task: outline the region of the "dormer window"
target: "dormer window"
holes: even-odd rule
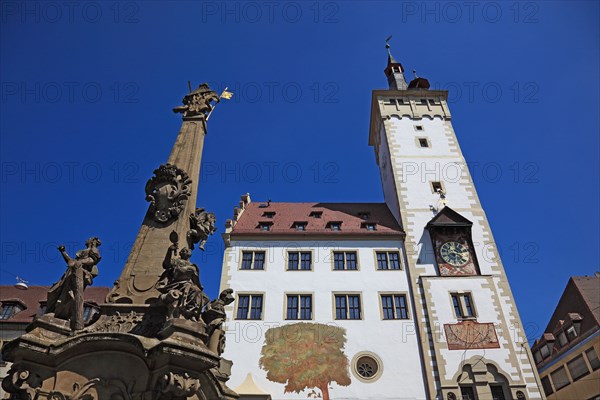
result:
[[[341,227],[342,223],[340,222],[329,222],[327,226],[327,227],[333,231],[341,231]]]
[[[570,326],[566,331],[566,335],[569,341],[573,341],[577,336],[577,332],[574,326]]]
[[[271,219],[275,217],[276,212],[268,211],[263,213],[263,217]]]
[[[363,222],[362,227],[369,231],[376,231],[376,224],[374,223],[364,223]]]
[[[309,215],[310,217],[317,218],[321,218],[323,213],[322,211],[312,211]]]
[[[368,212],[359,212],[358,214],[360,218],[364,220],[368,220],[370,217],[370,213]]]
[[[0,311],[0,320],[6,320],[11,318],[11,317],[24,309],[24,307],[18,303],[14,302],[3,302]]]
[[[542,357],[544,359],[550,356],[550,352],[549,348],[547,344],[545,344],[539,348],[541,349],[539,350]]]
[[[301,222],[294,222],[293,227],[295,230],[300,231],[304,231],[306,230],[307,222],[299,221]]]
[[[271,230],[272,222],[260,222],[259,225],[259,229],[262,231],[269,231]]]

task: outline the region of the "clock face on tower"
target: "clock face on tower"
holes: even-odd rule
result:
[[[479,267],[472,239],[471,231],[472,223],[467,219],[453,210],[446,206],[428,223],[426,228],[429,232],[439,273],[442,276],[475,275],[479,275]]]
[[[443,244],[440,248],[440,255],[442,259],[447,263],[454,267],[462,267],[468,264],[470,258],[470,254],[468,249],[460,243],[453,241],[448,241]]]

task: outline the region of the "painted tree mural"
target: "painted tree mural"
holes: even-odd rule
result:
[[[351,382],[349,374],[349,362],[347,356],[343,352],[346,341],[346,330],[336,326],[314,323],[296,323],[269,329],[265,336],[265,343],[262,348],[259,364],[261,368],[267,371],[267,379],[274,382],[285,384],[284,393],[299,393],[307,389],[312,389],[311,394],[324,400],[329,400],[329,385],[334,382],[342,386],[348,386]],[[321,395],[316,394],[315,388],[321,391]]]

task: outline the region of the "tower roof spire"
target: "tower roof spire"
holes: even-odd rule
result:
[[[401,64],[395,59],[391,53],[390,46],[389,42],[393,35],[388,36],[386,39],[386,48],[388,53],[388,57],[386,69],[384,71],[388,79],[389,89],[392,90],[405,90],[407,86],[403,73],[404,70]]]
[[[392,35],[391,35],[387,38],[386,39],[386,47],[388,54],[388,66],[393,63],[394,64],[399,64],[395,59],[391,53],[389,41],[392,37]]]

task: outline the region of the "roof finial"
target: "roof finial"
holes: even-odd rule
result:
[[[418,78],[416,70],[413,69],[414,78],[417,79]]]
[[[391,57],[391,50],[390,52],[391,45],[390,47],[389,41],[392,37],[392,35],[389,36],[385,39],[386,43],[386,48],[388,52],[388,53]]]

